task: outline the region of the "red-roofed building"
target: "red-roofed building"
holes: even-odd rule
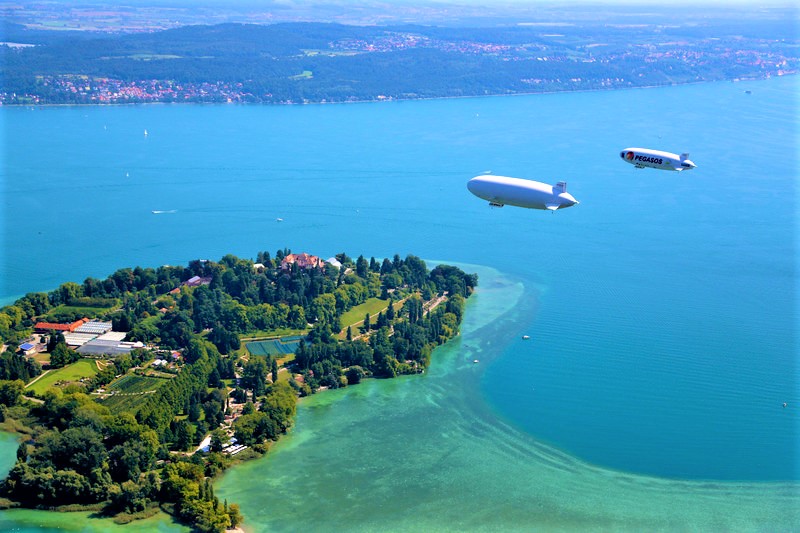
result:
[[[281,270],[287,270],[291,269],[292,265],[295,264],[301,269],[320,268],[324,268],[325,261],[319,257],[304,253],[299,254],[289,254],[281,261]]]
[[[210,277],[206,277],[194,276],[182,284],[190,287],[194,287],[202,285],[210,285],[212,278]]]
[[[74,332],[79,327],[89,320],[85,318],[69,324],[52,323],[44,322],[39,322],[35,324],[34,329],[39,332],[57,331],[68,332]]]

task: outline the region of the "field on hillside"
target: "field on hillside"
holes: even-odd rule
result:
[[[64,386],[70,383],[79,382],[81,378],[94,376],[98,371],[96,363],[94,359],[80,359],[80,360],[65,367],[48,371],[41,377],[26,388],[33,391],[37,394],[42,394],[47,391],[50,387],[57,386]]]

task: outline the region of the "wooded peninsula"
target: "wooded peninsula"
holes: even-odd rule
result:
[[[283,249],[274,255],[260,251],[254,261],[227,255],[219,261],[195,260],[184,266],[120,269],[104,280],[88,278],[81,284],[68,281],[49,293],[30,293],[0,310],[0,428],[20,435],[17,460],[1,487],[0,507],[25,507],[58,510],[91,510],[123,523],[165,511],[200,532],[220,532],[239,525],[243,518],[236,503],[218,500],[211,485],[214,478],[236,462],[261,456],[292,425],[298,399],[324,389],[351,386],[368,377],[385,378],[425,372],[434,348],[457,335],[467,300],[477,284],[477,276],[444,264],[431,269],[417,256],[354,260],[343,253],[327,260]]]

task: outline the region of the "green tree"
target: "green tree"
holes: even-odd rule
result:
[[[141,433],[139,437],[125,442],[114,447],[109,451],[108,458],[109,473],[114,481],[119,482],[127,480],[138,480],[140,475],[150,470],[154,464],[158,442],[153,431],[146,428],[146,432]]]
[[[274,421],[280,431],[284,432],[291,426],[296,410],[297,399],[294,391],[288,383],[284,382],[272,385],[264,400],[260,410],[268,415],[270,419]]]
[[[16,457],[18,462],[26,462],[28,458],[28,444],[24,442],[21,442],[17,449]]]
[[[366,278],[368,273],[369,265],[365,258],[361,254],[356,261],[356,273],[360,278]]]
[[[234,503],[227,506],[227,513],[229,517],[230,523],[230,528],[236,528],[242,522],[243,518],[241,514],[239,505]]]
[[[64,343],[58,343],[57,345],[51,354],[50,361],[50,366],[53,368],[59,368],[77,361],[81,357],[78,353],[71,349]]]
[[[345,374],[349,385],[353,385],[358,384],[362,380],[365,375],[363,368],[357,365],[355,365],[348,368]]]
[[[126,481],[119,485],[119,490],[112,496],[112,507],[118,510],[130,513],[134,513],[142,511],[146,508],[148,500],[144,493],[143,488],[133,481]]]
[[[279,371],[277,360],[275,357],[271,357],[271,374],[272,382],[277,384]]]
[[[264,357],[253,357],[245,364],[243,374],[243,385],[253,391],[254,396],[260,396],[264,394],[266,390],[266,378],[268,373],[266,361]]]
[[[65,338],[62,332],[58,331],[51,330],[49,333],[47,346],[46,349],[48,353],[52,353],[56,347],[60,343],[65,343]]]
[[[278,431],[274,424],[265,413],[259,412],[252,413],[240,416],[234,423],[234,435],[238,443],[250,446],[262,442],[266,438],[272,438],[277,435]]]
[[[0,403],[9,407],[17,405],[22,395],[24,388],[24,382],[20,379],[12,381],[0,381]]]
[[[210,450],[212,452],[221,452],[226,445],[229,441],[227,434],[221,429],[218,428],[213,431],[211,435]]]
[[[196,427],[192,424],[185,420],[181,420],[176,424],[175,437],[175,441],[174,443],[175,449],[182,451],[188,451],[194,443],[196,431]]]
[[[187,363],[191,364],[207,356],[207,352],[205,344],[202,340],[193,337],[184,351],[184,359]]]
[[[102,435],[93,429],[85,427],[72,427],[60,433],[56,432],[49,432],[42,437],[40,446],[35,455],[35,462],[52,465],[57,469],[70,469],[84,476],[90,475],[95,469],[102,468],[109,457],[102,440]]]

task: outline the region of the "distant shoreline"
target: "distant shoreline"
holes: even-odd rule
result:
[[[17,103],[0,105],[0,109],[7,107],[95,107],[160,105],[243,106],[297,106],[355,104],[426,101],[441,100],[506,97],[544,95],[604,92],[677,87],[684,86],[717,83],[732,83],[765,81],[770,79],[796,76],[800,73],[788,73],[780,75],[761,78],[742,78],[723,80],[695,81],[657,85],[645,85],[639,86],[590,89],[571,89],[535,92],[518,92],[510,94],[499,94],[448,96],[438,96],[410,98],[363,99],[347,101],[332,101],[286,102],[171,102],[157,101],[135,102],[92,103],[49,103],[25,104]]]

